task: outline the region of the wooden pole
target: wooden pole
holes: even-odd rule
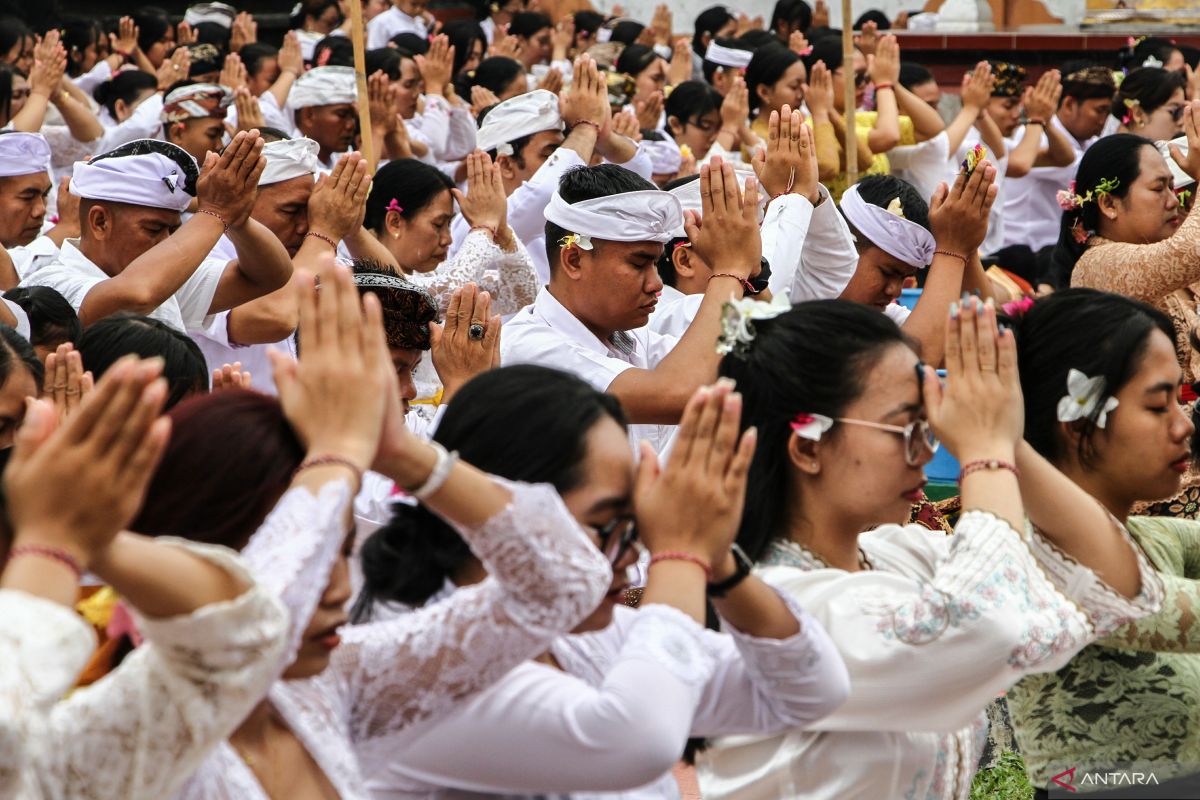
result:
[[[842,38],[843,48],[845,149],[847,185],[852,185],[857,182],[858,174],[855,94],[854,45],[853,40],[851,0],[842,0]]]
[[[369,174],[375,174],[376,158],[370,112],[368,87],[365,62],[364,26],[361,0],[348,0],[351,22],[351,33],[357,89],[357,104],[362,144],[361,151],[367,163]]]

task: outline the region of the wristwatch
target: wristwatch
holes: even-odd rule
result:
[[[708,583],[706,589],[707,596],[721,598],[743,581],[752,572],[753,562],[735,542],[731,547],[731,553],[734,559],[736,567],[734,574],[724,580],[714,583]]]

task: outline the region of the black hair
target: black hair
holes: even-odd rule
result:
[[[249,76],[253,77],[262,70],[265,61],[278,57],[279,51],[275,46],[261,42],[253,42],[240,47],[238,55],[246,69]]]
[[[292,137],[287,133],[280,129],[269,126],[261,126],[258,128],[260,136],[267,144],[275,141],[290,140]]]
[[[544,29],[554,27],[550,17],[545,14],[538,12],[522,11],[513,15],[508,29],[509,34],[528,39]]]
[[[932,232],[928,216],[929,208],[927,202],[913,185],[902,179],[891,175],[867,175],[857,185],[859,196],[866,202],[886,209],[894,199],[899,198],[904,218]],[[855,236],[861,244],[868,241],[861,233],[855,230]]]
[[[1075,194],[1085,196],[1103,180],[1116,181],[1116,186],[1110,189],[1110,194],[1119,198],[1124,198],[1140,174],[1140,160],[1143,147],[1155,147],[1151,141],[1143,137],[1127,133],[1116,133],[1099,139],[1083,154],[1075,178]],[[1053,254],[1050,283],[1056,286],[1067,286],[1075,264],[1086,249],[1086,242],[1076,242],[1075,228],[1083,232],[1094,232],[1098,229],[1100,212],[1095,199],[1084,203],[1077,209],[1064,211],[1060,223],[1060,235]]]
[[[479,23],[472,20],[465,20],[461,19],[451,21],[445,25],[442,32],[448,37],[450,45],[455,48],[452,72],[452,76],[457,76],[464,68],[470,56],[475,42],[479,42],[481,46],[481,54],[486,55],[488,47],[486,35]]]
[[[677,275],[673,258],[674,252],[678,246],[689,241],[688,236],[674,238],[667,242],[663,252],[656,264],[657,270],[665,285],[673,287],[677,286]],[[699,179],[698,173],[671,180],[662,186],[663,191],[669,192],[681,186],[686,185]]]
[[[401,66],[404,56],[397,48],[389,47],[384,47],[365,51],[364,58],[365,71],[368,76],[380,71],[386,74],[391,81],[399,81],[401,76]]]
[[[298,29],[302,28],[307,17],[317,20],[331,6],[338,10],[339,26],[341,22],[341,12],[338,0],[302,0],[294,7],[294,12],[289,17],[288,23],[290,29]]]
[[[152,6],[145,6],[136,10],[130,15],[138,29],[138,48],[144,52],[148,52],[151,47],[160,42],[166,40],[171,30],[171,25],[166,11],[160,8]]]
[[[0,385],[6,382],[18,364],[24,366],[31,374],[36,385],[39,389],[43,386],[45,373],[44,366],[30,343],[14,329],[8,325],[0,324]]]
[[[1185,44],[1177,44],[1176,47],[1184,57],[1185,63],[1195,69],[1200,67],[1200,48]]]
[[[405,53],[413,56],[426,54],[429,50],[430,44],[429,40],[410,32],[402,32],[392,37],[389,41],[398,49]]]
[[[1024,438],[1036,451],[1053,463],[1061,463],[1069,451],[1057,414],[1057,406],[1066,391],[1068,370],[1075,369],[1090,377],[1103,376],[1106,396],[1115,395],[1139,370],[1153,332],[1158,329],[1174,346],[1175,332],[1171,319],[1156,308],[1124,296],[1088,289],[1078,288],[1061,290],[1035,301],[1025,313],[1013,321],[1025,410]],[[1097,431],[1096,418],[1100,407],[1089,417],[1082,419],[1076,455],[1082,466],[1089,467],[1095,456],[1093,439]]]
[[[833,36],[823,36],[813,41],[810,53],[802,58],[809,73],[817,62],[821,61],[831,73],[843,66],[844,55],[841,38]]]
[[[85,18],[74,17],[64,19],[60,27],[61,31],[61,42],[67,54],[68,65],[67,74],[71,77],[77,77],[83,74],[82,59],[84,51],[89,47],[98,43],[102,34],[98,24],[95,20]]]
[[[921,64],[909,61],[902,61],[900,67],[898,82],[905,88],[911,90],[913,87],[922,85],[934,81],[934,77],[928,68]]]
[[[650,47],[635,43],[625,47],[615,62],[615,68],[617,72],[625,74],[635,79],[640,73],[649,67],[657,60],[663,58]]]
[[[445,173],[430,165],[415,159],[394,159],[378,170],[374,177],[366,206],[364,225],[368,230],[382,231],[391,201],[395,200],[402,209],[401,216],[409,221],[443,191],[448,191],[456,185]]]
[[[1133,70],[1123,80],[1115,96],[1111,113],[1117,120],[1122,120],[1129,111],[1126,101],[1135,102],[1145,114],[1150,114],[1169,101],[1176,91],[1182,89],[1186,91],[1186,76],[1179,72],[1171,72],[1155,67],[1146,67]]]
[[[714,39],[715,44],[719,45],[728,49],[741,50],[749,52],[753,52],[757,48],[741,39],[731,38]],[[724,69],[723,66],[704,58],[702,62],[702,70],[704,78],[707,82],[712,83],[715,73],[720,69]]]
[[[636,191],[658,191],[658,187],[635,173],[615,164],[602,164],[594,166],[579,167],[569,170],[560,178],[558,191],[565,203],[572,204],[592,199]],[[546,249],[552,273],[556,271],[561,239],[570,232],[547,220],[546,225]]]
[[[596,33],[604,23],[605,19],[604,15],[594,11],[586,10],[576,11],[573,17],[576,36],[583,35],[590,41],[594,42]]]
[[[878,30],[882,31],[891,29],[891,22],[883,12],[877,9],[870,9],[861,14],[854,23],[852,30],[860,30],[866,22],[872,21],[876,23]]]
[[[801,57],[783,45],[773,43],[756,50],[745,72],[745,81],[749,95],[749,105],[752,113],[756,112],[762,103],[757,91],[758,86],[771,86],[781,79],[788,69],[794,64],[801,61]]]
[[[735,39],[743,48],[755,51],[762,47],[780,43],[777,37],[770,31],[759,29],[755,29],[744,32]]]
[[[610,21],[611,29],[611,34],[610,41],[627,45],[632,45],[640,37],[646,26],[640,22],[630,19],[621,19],[614,22]]]
[[[790,30],[793,24],[798,31],[807,32],[811,26],[812,16],[812,8],[803,0],[777,0],[773,10],[769,27],[772,34],[777,34],[779,26],[782,22],[787,25]]]
[[[330,35],[320,40],[314,47],[312,62],[314,66],[333,66],[354,67],[353,43],[350,37],[339,35]]]
[[[193,26],[193,30],[197,36],[196,44],[212,44],[223,50],[228,49],[232,33],[231,29],[224,26],[219,23],[210,21],[204,21]]]
[[[695,18],[692,45],[693,52],[703,57],[707,44],[703,39],[706,37],[712,38],[731,21],[736,19],[726,6],[713,6],[704,10]]]
[[[73,307],[58,291],[46,286],[15,287],[4,294],[4,298],[19,305],[25,312],[29,319],[31,330],[30,343],[35,346],[42,346],[52,349],[63,343],[77,344],[82,335],[82,325]]]
[[[457,450],[463,459],[481,470],[515,481],[550,484],[561,494],[576,488],[583,479],[582,464],[587,455],[587,436],[599,421],[608,418],[625,427],[625,418],[615,397],[598,391],[579,378],[562,371],[534,365],[517,365],[487,371],[468,382],[449,403],[432,439],[449,450]],[[397,505],[391,521],[364,542],[361,554],[364,584],[351,615],[358,622],[369,620],[374,603],[391,601],[412,605],[424,605],[472,555],[469,547],[449,525],[422,506]]]
[[[1172,52],[1179,49],[1177,45],[1166,39],[1158,37],[1143,37],[1131,46],[1127,45],[1118,51],[1117,60],[1117,68],[1132,70],[1143,67],[1147,59],[1154,58],[1163,66],[1170,60]]]
[[[472,74],[464,75],[464,83],[466,91],[458,92],[465,98],[470,98],[470,87],[477,85],[487,89],[499,96],[519,77],[523,77],[525,73],[523,65],[517,60],[504,56],[491,56],[483,59]]]
[[[93,90],[93,96],[97,103],[107,109],[115,121],[117,117],[116,106],[117,100],[124,101],[128,105],[133,104],[138,97],[148,89],[157,89],[158,84],[156,76],[150,73],[135,69],[121,71],[111,79],[100,84]]]
[[[22,43],[24,39],[33,35],[24,21],[16,17],[6,16],[0,18],[0,58],[4,57],[17,44]]]
[[[14,77],[22,74],[15,66],[7,62],[0,62],[0,120],[6,125],[11,119],[11,111]]]
[[[164,359],[163,375],[168,385],[168,396],[164,409],[169,409],[190,395],[207,390],[209,377],[205,358],[194,340],[157,319],[133,314],[121,313],[103,319],[87,327],[77,343],[85,369],[91,371],[97,381],[119,359],[132,353],[142,358],[160,357]]]
[[[715,111],[719,111],[724,98],[710,85],[701,81],[689,80],[677,85],[664,102],[664,109],[669,126],[671,117],[677,118],[682,125]]]
[[[1092,61],[1083,59],[1076,59],[1064,63],[1060,68],[1063,91],[1062,96],[1064,100],[1068,96],[1081,100],[1088,100],[1106,98],[1111,100],[1116,92],[1115,80],[1102,83],[1093,80],[1070,80],[1071,76],[1087,70],[1095,71],[1101,68]]]
[[[726,355],[720,363],[718,375],[735,379],[743,400],[742,428],[757,426],[759,443],[750,468],[746,502],[737,542],[753,560],[761,559],[771,540],[781,535],[789,489],[788,480],[790,424],[800,412],[837,417],[862,394],[867,376],[883,354],[893,346],[909,344],[899,328],[883,314],[866,306],[842,300],[819,300],[800,303],[776,318],[754,322],[756,337],[746,352]]]

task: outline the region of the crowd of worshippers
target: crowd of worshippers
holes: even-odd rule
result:
[[[217,2],[192,6],[181,23],[148,6],[114,20],[64,18],[36,31],[14,17],[0,22],[0,798],[286,800],[294,798],[787,798],[969,798],[996,699],[1002,695],[1028,779],[1042,797],[1067,767],[1082,777],[1137,766],[1160,786],[1195,787],[1200,764],[1200,474],[1193,461],[1193,382],[1200,380],[1200,216],[1187,213],[1200,169],[1200,51],[1153,37],[1032,75],[1016,63],[980,61],[946,93],[890,29],[926,23],[869,12],[855,23],[850,59],[822,1],[779,0],[769,20],[715,5],[687,22],[660,5],[649,20],[606,15],[569,1],[473,0],[468,18],[436,20],[421,0],[367,1],[362,32],[338,0],[301,0],[281,41],[262,42],[254,15]],[[924,470],[942,447],[957,464],[934,501]],[[355,38],[365,41],[365,84],[355,76]]]

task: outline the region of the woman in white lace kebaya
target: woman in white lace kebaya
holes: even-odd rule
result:
[[[699,756],[697,769],[704,798],[967,798],[986,732],[985,705],[1027,674],[1057,670],[1088,643],[1160,608],[1163,585],[1118,521],[1022,441],[1022,406],[1012,334],[997,330],[994,308],[973,299],[951,309],[946,338],[946,385],[920,363],[895,324],[871,309],[844,301],[805,302],[775,318],[732,327],[720,373],[737,378],[746,401],[745,424],[758,426],[759,440],[739,542],[759,564],[758,576],[803,604],[828,630],[849,669],[852,689],[847,703],[806,730],[768,737],[721,738]],[[931,426],[960,461],[963,513],[952,536],[900,524],[925,482],[921,467],[931,458]]]
[[[724,384],[690,404],[682,420],[681,437],[658,478],[645,464],[638,480],[618,401],[566,373],[527,364],[490,371],[469,382],[451,401],[433,439],[486,468],[514,479],[552,482],[577,521],[592,531],[617,572],[607,597],[570,635],[558,638],[543,655],[524,662],[443,719],[421,723],[409,741],[360,753],[374,798],[425,798],[441,791],[544,794],[572,792],[576,797],[677,798],[680,791],[669,769],[681,756],[688,736],[745,733],[764,734],[807,725],[840,705],[848,690],[844,668],[825,631],[797,605],[752,577],[740,578],[730,547],[741,510],[742,466],[749,458],[749,442],[731,459],[741,404]],[[451,529],[422,507],[397,506],[395,518],[366,542],[362,552],[365,586],[355,613],[373,620],[401,617],[413,606],[439,607],[476,588],[490,572]],[[635,556],[635,535],[651,553],[648,582],[637,611],[620,603]],[[709,592],[726,633],[704,630],[706,564],[712,564],[712,582],[731,584]],[[696,467],[711,450],[719,466],[708,471]],[[693,526],[702,536],[689,546],[679,538]]]
[[[167,797],[252,708],[273,679],[285,646],[287,617],[279,601],[255,583],[236,557],[226,549],[119,533],[142,501],[153,465],[165,444],[169,428],[158,416],[166,395],[160,364],[126,359],[105,374],[90,397],[63,424],[48,401],[32,403],[3,476],[8,528],[0,534],[0,782],[0,796],[11,798],[146,799]],[[146,644],[101,681],[68,695],[97,642],[94,631],[73,609],[83,569],[110,583],[137,609]]]
[[[485,153],[475,152],[467,158],[468,191],[464,196],[441,171],[413,159],[394,160],[376,172],[367,202],[364,227],[373,232],[395,260],[406,277],[431,292],[444,313],[453,290],[471,282],[491,294],[494,312],[508,316],[533,301],[537,291],[537,275],[524,245],[514,236],[506,221],[507,200],[499,170]],[[445,258],[451,243],[450,229],[456,199],[472,230],[452,258]]]
[[[198,426],[224,445],[215,454],[168,448],[161,469],[174,475],[190,465],[192,475],[213,475],[224,461],[261,458],[261,451],[277,453],[294,468],[296,458],[288,452],[307,452],[299,471],[336,470],[339,476],[318,494],[288,491],[244,550],[253,572],[280,593],[292,616],[288,653],[268,694],[235,733],[191,777],[178,796],[188,798],[282,799],[308,796],[369,797],[355,753],[403,746],[413,722],[447,713],[462,698],[491,684],[579,621],[601,600],[611,578],[610,566],[570,516],[552,488],[494,481],[438,448],[416,441],[403,426],[395,373],[388,357],[375,296],[364,298],[369,324],[359,322],[357,291],[344,267],[323,276],[318,294],[309,282],[301,300],[300,366],[280,358],[275,374],[280,401],[233,391],[194,400],[175,408],[177,428]],[[436,607],[399,619],[339,631],[350,590],[346,557],[352,546],[351,502],[367,466],[409,488],[469,541],[495,578]],[[228,486],[216,479],[188,489],[209,498],[215,523],[227,506],[262,508],[274,501],[255,485]],[[248,414],[256,406],[258,436],[242,436],[236,416]],[[195,520],[170,521],[170,508],[158,508],[159,534]],[[253,529],[223,531],[232,541]]]

